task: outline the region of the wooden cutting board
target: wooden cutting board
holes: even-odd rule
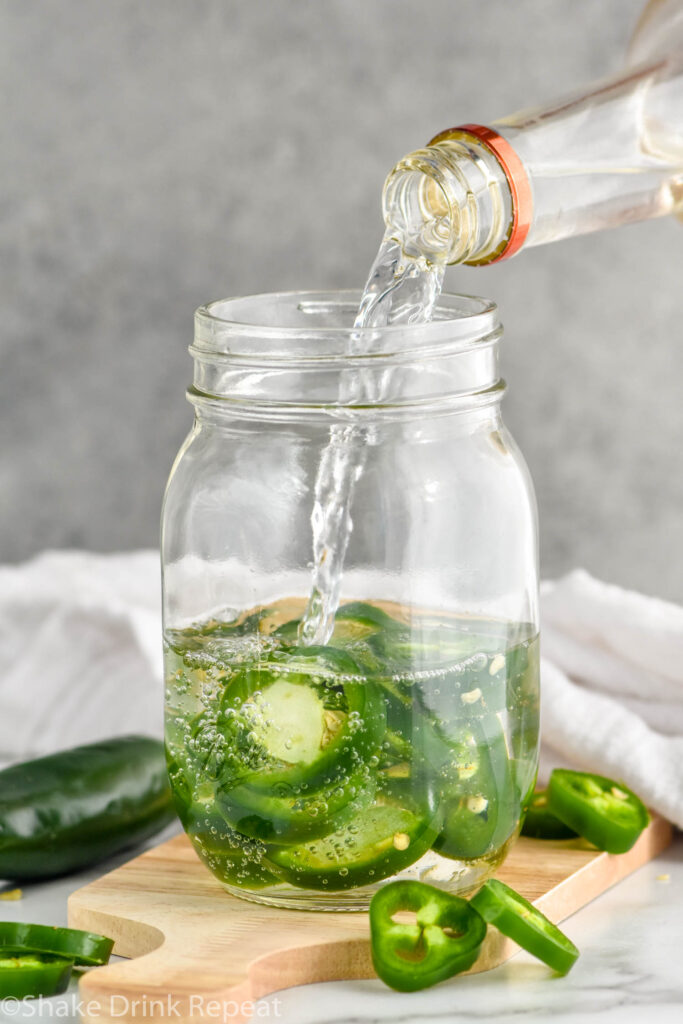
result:
[[[370,956],[367,913],[328,913],[275,909],[249,903],[229,895],[200,862],[184,834],[146,852],[76,892],[69,899],[69,925],[108,935],[116,940],[115,954],[132,959],[88,971],[79,983],[86,1024],[139,1024],[141,1019],[174,1021],[184,1024],[204,1020],[242,1022],[250,1016],[250,1002],[281,989],[307,983],[375,977]],[[580,840],[556,842],[519,838],[496,875],[522,893],[554,921],[561,921],[662,851],[671,842],[672,826],[656,816],[632,850],[618,857],[593,850]],[[474,971],[488,970],[511,957],[518,948],[491,927]]]

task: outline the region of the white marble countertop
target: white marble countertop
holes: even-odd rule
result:
[[[498,1024],[516,1024],[522,1020],[571,1024],[683,1024],[683,836],[678,835],[671,848],[566,921],[563,928],[581,951],[581,957],[568,977],[556,978],[543,966],[522,952],[503,966],[483,974],[457,978],[420,994],[396,994],[377,981],[366,981],[318,984],[287,990],[268,1000],[254,1019],[287,1024],[426,1024],[430,1022],[466,1022],[494,1021]],[[113,862],[67,879],[26,887],[22,901],[2,903],[1,918],[65,925],[67,894],[114,866]],[[76,982],[65,994],[37,1004],[0,1004],[0,1021],[57,1020],[72,1024],[78,1021]]]

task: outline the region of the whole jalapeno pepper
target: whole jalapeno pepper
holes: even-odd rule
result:
[[[163,746],[158,740],[142,736],[125,736],[77,747],[6,768],[0,772],[0,877],[21,880],[34,880],[65,874],[101,860],[154,834],[174,818],[174,808],[166,771]]]

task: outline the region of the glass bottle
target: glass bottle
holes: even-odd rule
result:
[[[164,501],[162,533],[167,746],[170,776],[180,818],[199,856],[229,890],[250,900],[305,909],[363,909],[377,886],[393,877],[421,878],[452,892],[471,891],[495,870],[517,834],[524,805],[536,776],[539,708],[536,516],[531,484],[521,455],[501,420],[498,351],[501,329],[494,304],[470,297],[440,296],[433,322],[371,329],[372,349],[364,355],[354,347],[361,330],[354,325],[360,294],[331,292],[263,295],[217,302],[197,312],[194,346],[193,427],[176,460]],[[353,495],[353,522],[331,639],[305,647],[298,631],[311,589],[311,512],[320,462],[336,426],[362,440],[363,464]],[[361,396],[342,384],[359,372],[365,377]]]
[[[527,110],[484,126],[467,124],[440,132],[425,149],[412,152],[395,166],[384,185],[383,210],[389,236],[399,242],[408,257],[424,257],[436,263],[488,264],[511,256],[523,248],[580,234],[683,211],[683,0],[653,0],[644,11],[631,43],[627,65],[621,73],[550,105]]]

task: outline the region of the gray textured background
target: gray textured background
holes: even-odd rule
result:
[[[397,158],[452,123],[492,119],[617,68],[640,0],[266,0],[236,3],[225,0],[108,0],[0,0],[1,211],[0,560],[15,561],[51,545],[113,550],[156,544],[160,498],[172,458],[191,421],[183,395],[191,370],[188,354],[193,308],[206,299],[263,289],[361,285],[381,234],[379,195],[384,175]],[[553,575],[577,564],[624,584],[683,600],[680,555],[683,478],[680,321],[682,228],[674,222],[657,222],[530,251],[498,268],[450,271],[446,287],[495,297],[507,328],[503,366],[510,386],[505,415],[530,464],[541,505],[543,572]]]

